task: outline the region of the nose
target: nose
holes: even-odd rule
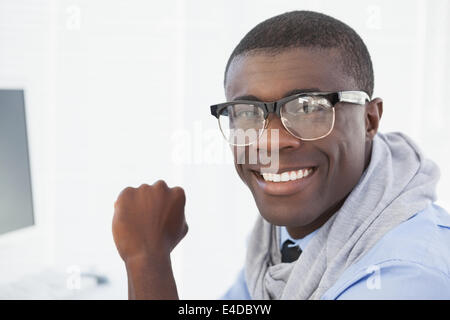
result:
[[[268,123],[261,137],[260,137],[255,145],[258,151],[263,150],[267,151],[272,150],[277,147],[280,153],[283,150],[293,150],[300,147],[303,142],[299,139],[288,132],[282,123],[280,118],[274,113],[270,113],[267,119]],[[278,139],[276,139],[276,132],[272,131],[274,129],[278,131]],[[278,146],[275,145],[278,144]]]

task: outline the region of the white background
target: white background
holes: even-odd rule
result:
[[[63,270],[69,266],[94,267],[111,277],[113,287],[101,298],[126,298],[126,275],[112,239],[111,222],[114,201],[122,188],[165,179],[170,186],[181,185],[187,194],[186,213],[190,233],[173,253],[173,263],[180,296],[194,299],[219,297],[232,283],[244,260],[246,237],[258,212],[251,194],[235,173],[228,150],[209,111],[209,105],[225,101],[222,84],[225,65],[230,53],[245,33],[262,20],[290,10],[307,9],[323,12],[344,21],[359,33],[369,48],[375,69],[375,95],[384,99],[384,111],[380,131],[401,131],[414,138],[427,155],[440,165],[442,176],[438,187],[439,203],[449,210],[450,198],[449,98],[450,86],[450,0],[359,1],[271,1],[267,0],[243,1],[184,1],[180,0],[148,1],[125,0],[53,1],[0,0],[0,87],[25,87],[36,214],[49,230],[41,250],[50,252],[51,262]],[[3,270],[0,277],[8,276]]]

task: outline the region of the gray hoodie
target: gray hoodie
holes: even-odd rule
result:
[[[253,299],[320,299],[325,292],[334,285],[344,271],[367,253],[385,234],[423,209],[436,200],[436,185],[440,176],[439,169],[435,163],[425,158],[415,143],[408,137],[401,133],[376,134],[373,141],[371,162],[341,208],[322,226],[311,240],[299,259],[294,263],[282,263],[279,248],[279,229],[259,216],[250,235],[245,264],[245,276],[248,289]]]

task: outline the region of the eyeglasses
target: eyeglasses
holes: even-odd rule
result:
[[[279,117],[285,129],[291,134],[297,138],[306,141],[311,141],[320,139],[329,135],[333,129],[335,121],[335,105],[340,102],[350,103],[364,106],[370,99],[367,93],[363,91],[341,91],[337,92],[311,92],[299,93],[279,100],[274,102],[266,102],[243,100],[239,100],[213,105],[210,107],[212,115],[218,119],[220,129],[224,137],[231,145],[240,146],[247,146],[257,141],[267,127],[269,113],[275,113]]]

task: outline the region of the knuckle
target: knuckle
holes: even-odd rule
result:
[[[186,197],[184,189],[178,186],[173,188],[172,189],[172,193],[177,200],[178,198],[181,202],[185,203],[186,199]]]
[[[133,194],[133,193],[135,189],[136,188],[131,187],[127,187],[123,189],[120,193],[118,197],[118,199],[124,197],[124,196],[128,196],[132,194]]]
[[[177,195],[181,196],[185,196],[185,193],[183,188],[178,186],[176,186],[172,188],[172,192]]]
[[[164,189],[168,188],[168,187],[165,181],[160,179],[161,180],[157,180],[153,185],[156,187],[160,188],[164,188]]]
[[[124,188],[122,192],[124,193],[128,193],[133,191],[134,189],[135,188],[129,186],[125,188]]]

